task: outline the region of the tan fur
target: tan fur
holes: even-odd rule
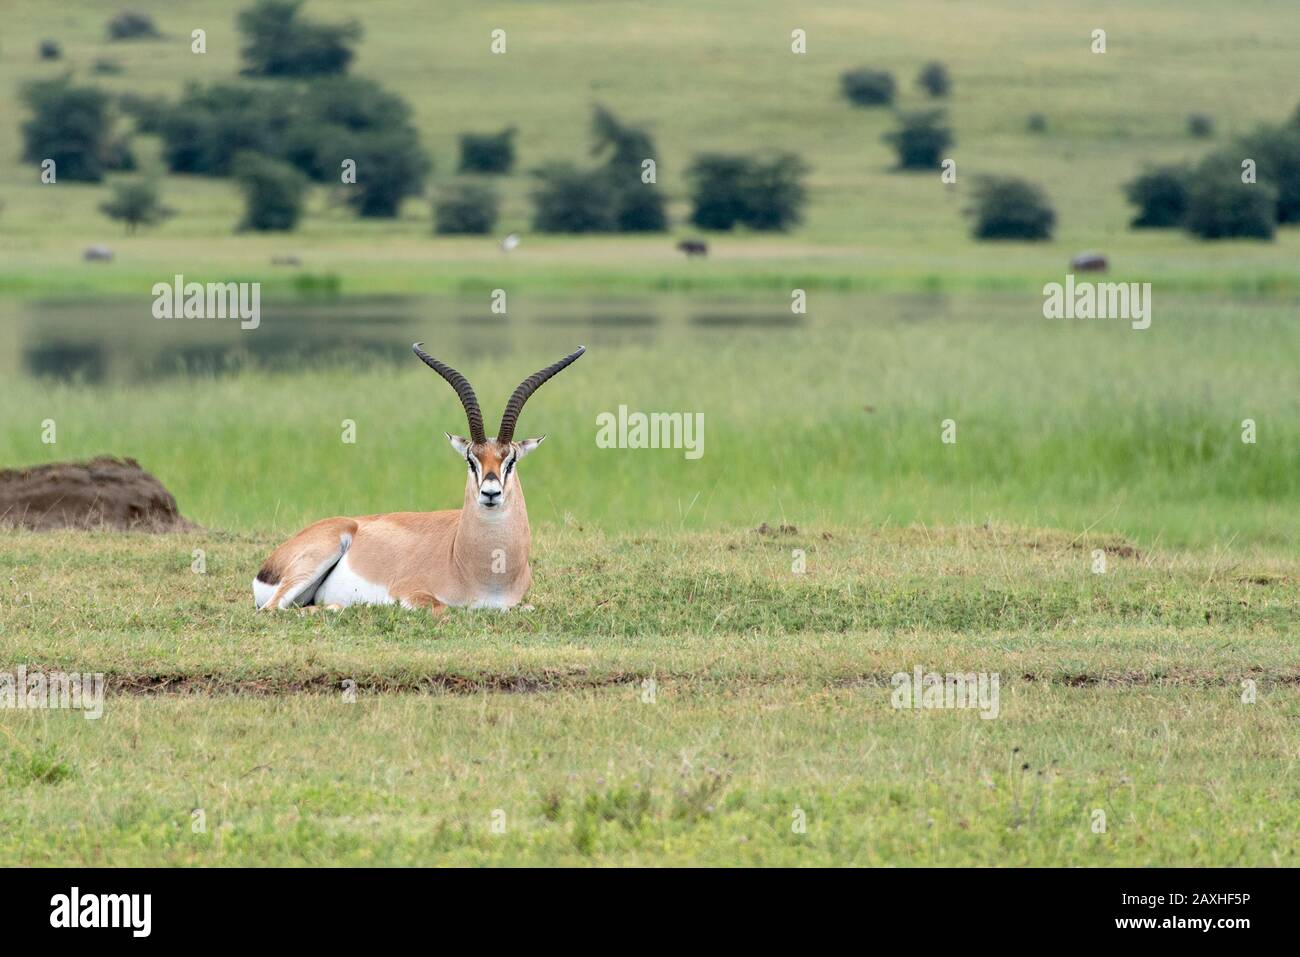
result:
[[[478,477],[469,469],[461,510],[388,513],[351,518],[337,517],[314,523],[272,551],[259,577],[278,586],[265,608],[275,608],[293,590],[311,582],[326,561],[341,551],[345,536],[351,539],[344,552],[350,570],[370,584],[382,586],[395,602],[440,613],[450,606],[481,604],[508,609],[521,600],[532,582],[529,563],[530,533],[524,497],[518,479],[518,461],[525,453],[520,443],[501,444],[493,439],[470,448],[479,464]],[[493,510],[479,505],[479,480],[493,477],[502,483],[502,504]],[[502,475],[503,464],[514,449],[516,466],[507,477]]]

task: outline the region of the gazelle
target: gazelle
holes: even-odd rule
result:
[[[465,376],[421,350],[421,343],[413,344],[415,354],[454,388],[467,414],[470,438],[444,433],[452,448],[465,460],[468,473],[462,508],[432,512],[400,512],[352,518],[338,517],[315,522],[272,552],[252,583],[255,603],[260,610],[313,605],[335,608],[356,604],[393,604],[441,613],[448,606],[508,609],[520,602],[530,586],[530,530],[516,464],[542,442],[545,436],[514,441],[514,428],[525,402],[543,383],[581,357],[585,346],[523,380],[508,399],[496,438],[486,438],[482,414],[474,391]]]

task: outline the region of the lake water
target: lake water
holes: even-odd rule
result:
[[[0,303],[0,371],[13,376],[106,385],[198,375],[220,375],[247,368],[281,371],[321,364],[374,363],[409,364],[411,343],[420,339],[435,353],[464,361],[477,355],[522,352],[531,358],[580,344],[605,348],[717,342],[743,334],[797,333],[812,324],[860,321],[868,315],[917,319],[942,313],[949,307],[943,298],[931,295],[871,297],[818,293],[806,316],[792,311],[789,296],[774,290],[770,296],[729,297],[705,294],[650,294],[638,297],[552,298],[517,295],[509,300],[506,315],[494,314],[489,299],[391,298],[268,299],[261,304],[260,326],[244,330],[237,319],[157,319],[152,313],[152,299],[67,299]]]

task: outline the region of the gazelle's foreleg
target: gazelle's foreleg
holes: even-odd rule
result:
[[[427,591],[416,591],[400,598],[400,603],[403,608],[410,609],[426,609],[435,617],[442,616],[447,610],[448,606]]]

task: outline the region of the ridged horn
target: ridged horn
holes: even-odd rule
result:
[[[445,379],[455,390],[466,412],[471,441],[476,444],[484,443],[486,439],[483,418],[475,392],[467,379],[459,372],[423,351],[421,342],[415,342],[412,347],[413,352],[427,365]]]
[[[542,384],[575,361],[585,352],[585,346],[579,346],[577,350],[549,366],[527,377],[515,390],[506,404],[497,437],[499,442],[506,443],[512,441],[515,427],[520,413],[527,400]]]

